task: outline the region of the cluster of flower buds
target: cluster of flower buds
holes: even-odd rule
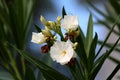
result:
[[[57,17],[56,21],[55,22],[51,21],[47,21],[42,15],[40,18],[41,21],[45,27],[45,28],[43,31],[42,29],[40,33],[35,33],[34,31],[32,35],[32,39],[31,41],[38,44],[47,43],[47,45],[42,46],[41,49],[42,53],[45,53],[50,52],[50,55],[53,60],[54,61],[55,61],[61,64],[62,65],[68,64],[69,65],[73,65],[74,63],[74,58],[76,58],[76,54],[74,50],[76,49],[77,43],[76,41],[75,43],[75,39],[78,35],[80,31],[78,29],[78,20],[77,16],[69,15],[65,15],[64,18],[60,17]],[[61,29],[62,28],[66,30],[65,37],[64,37],[62,32]],[[61,40],[58,40],[56,36],[57,33],[61,38]],[[53,35],[51,31],[54,31],[54,33]]]

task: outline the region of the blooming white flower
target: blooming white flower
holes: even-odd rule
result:
[[[76,30],[78,27],[78,20],[77,16],[67,15],[63,17],[65,18],[63,20],[62,18],[61,27],[62,27],[68,31],[71,30]]]
[[[39,44],[46,42],[45,41],[45,36],[41,33],[43,32],[37,33],[33,32],[32,34],[32,38],[31,42],[33,42]]]
[[[71,58],[76,57],[75,53],[76,54],[73,49],[73,44],[70,42],[56,41],[52,47],[51,47],[50,51],[50,55],[53,60],[54,61],[55,61],[61,64],[62,65],[67,64],[71,59]]]

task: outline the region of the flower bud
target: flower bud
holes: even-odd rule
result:
[[[47,27],[46,26],[44,31],[43,29],[42,32],[45,36],[52,36],[52,33],[51,33],[49,28]]]
[[[78,44],[76,41],[73,46],[73,49],[77,49],[76,48]]]
[[[75,58],[71,58],[71,60],[66,64],[70,67],[74,66],[75,62]]]
[[[40,20],[42,23],[42,24],[47,25],[47,22],[43,16],[42,17],[41,15]]]
[[[48,45],[45,45],[41,47],[42,54],[43,53],[48,53],[50,49],[49,49]]]
[[[60,22],[62,18],[63,17],[59,16],[57,18],[57,22]]]

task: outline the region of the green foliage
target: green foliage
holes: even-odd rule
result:
[[[23,80],[23,79],[25,76],[26,66],[25,61],[22,55],[21,57],[14,49],[10,49],[12,48],[6,43],[10,43],[15,45],[18,49],[25,50],[25,48],[29,26],[32,14],[33,7],[34,1],[32,0],[12,0],[8,1],[4,0],[0,0],[0,37],[1,35],[0,43],[1,47],[0,45],[0,66],[2,66],[4,70],[4,72],[5,70],[7,75],[7,72],[12,76],[14,80]],[[11,78],[9,77],[8,77],[9,79]],[[7,76],[6,79],[7,80]],[[18,64],[19,63],[21,64]]]
[[[107,0],[105,4],[104,2],[103,5],[106,11],[106,13],[99,9],[91,2],[89,1],[91,0],[87,0],[88,3],[93,9],[95,11],[99,14],[104,17],[105,20],[100,20],[98,17],[97,20],[98,18],[97,23],[103,25],[105,26],[103,27],[106,27],[109,31],[110,29],[110,32],[104,41],[98,41],[98,43],[102,45],[100,50],[100,52],[102,48],[105,47],[111,48],[114,44],[115,43],[107,43],[107,41],[113,31],[114,34],[116,34],[114,35],[119,37],[120,33],[120,18],[119,20],[120,16],[120,10],[119,9],[120,5],[119,1],[115,0]],[[111,80],[115,74],[119,69],[118,67],[120,62],[119,60],[111,56],[110,55],[109,59],[118,65],[113,71],[110,76],[109,76],[107,80]],[[119,47],[120,45],[117,45],[117,46],[114,50],[118,52],[116,53],[120,53],[120,51]],[[112,27],[111,28],[111,24],[114,24],[113,26],[114,26],[114,27]],[[114,28],[115,27],[116,25],[116,27],[118,30],[118,31],[115,29]],[[99,50],[98,53],[96,54],[99,54]],[[114,23],[115,21],[115,24]]]
[[[85,44],[87,56],[89,55],[90,46],[92,42],[93,36],[93,23],[92,16],[91,14],[89,20],[88,25],[87,34],[86,35]]]
[[[22,55],[23,55],[25,59],[29,62],[33,64],[38,68],[40,68],[38,69],[42,72],[43,76],[47,79],[46,80],[52,79],[50,80],[69,80],[69,79],[57,71],[46,65],[46,64],[32,56],[26,52],[25,51],[21,51],[12,45],[12,47],[16,50]]]
[[[28,65],[26,65],[26,71],[24,80],[36,80],[35,77],[34,70]]]

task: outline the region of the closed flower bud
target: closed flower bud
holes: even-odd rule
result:
[[[44,25],[47,25],[47,22],[43,16],[42,17],[41,15],[40,20]]]
[[[60,22],[62,18],[63,17],[59,16],[57,18],[57,22]]]
[[[49,52],[49,48],[48,45],[45,45],[41,47],[42,54],[43,53],[48,53]]]
[[[52,33],[51,33],[49,28],[47,27],[46,26],[44,31],[43,29],[42,32],[45,36],[49,37],[47,36],[52,36]]]

